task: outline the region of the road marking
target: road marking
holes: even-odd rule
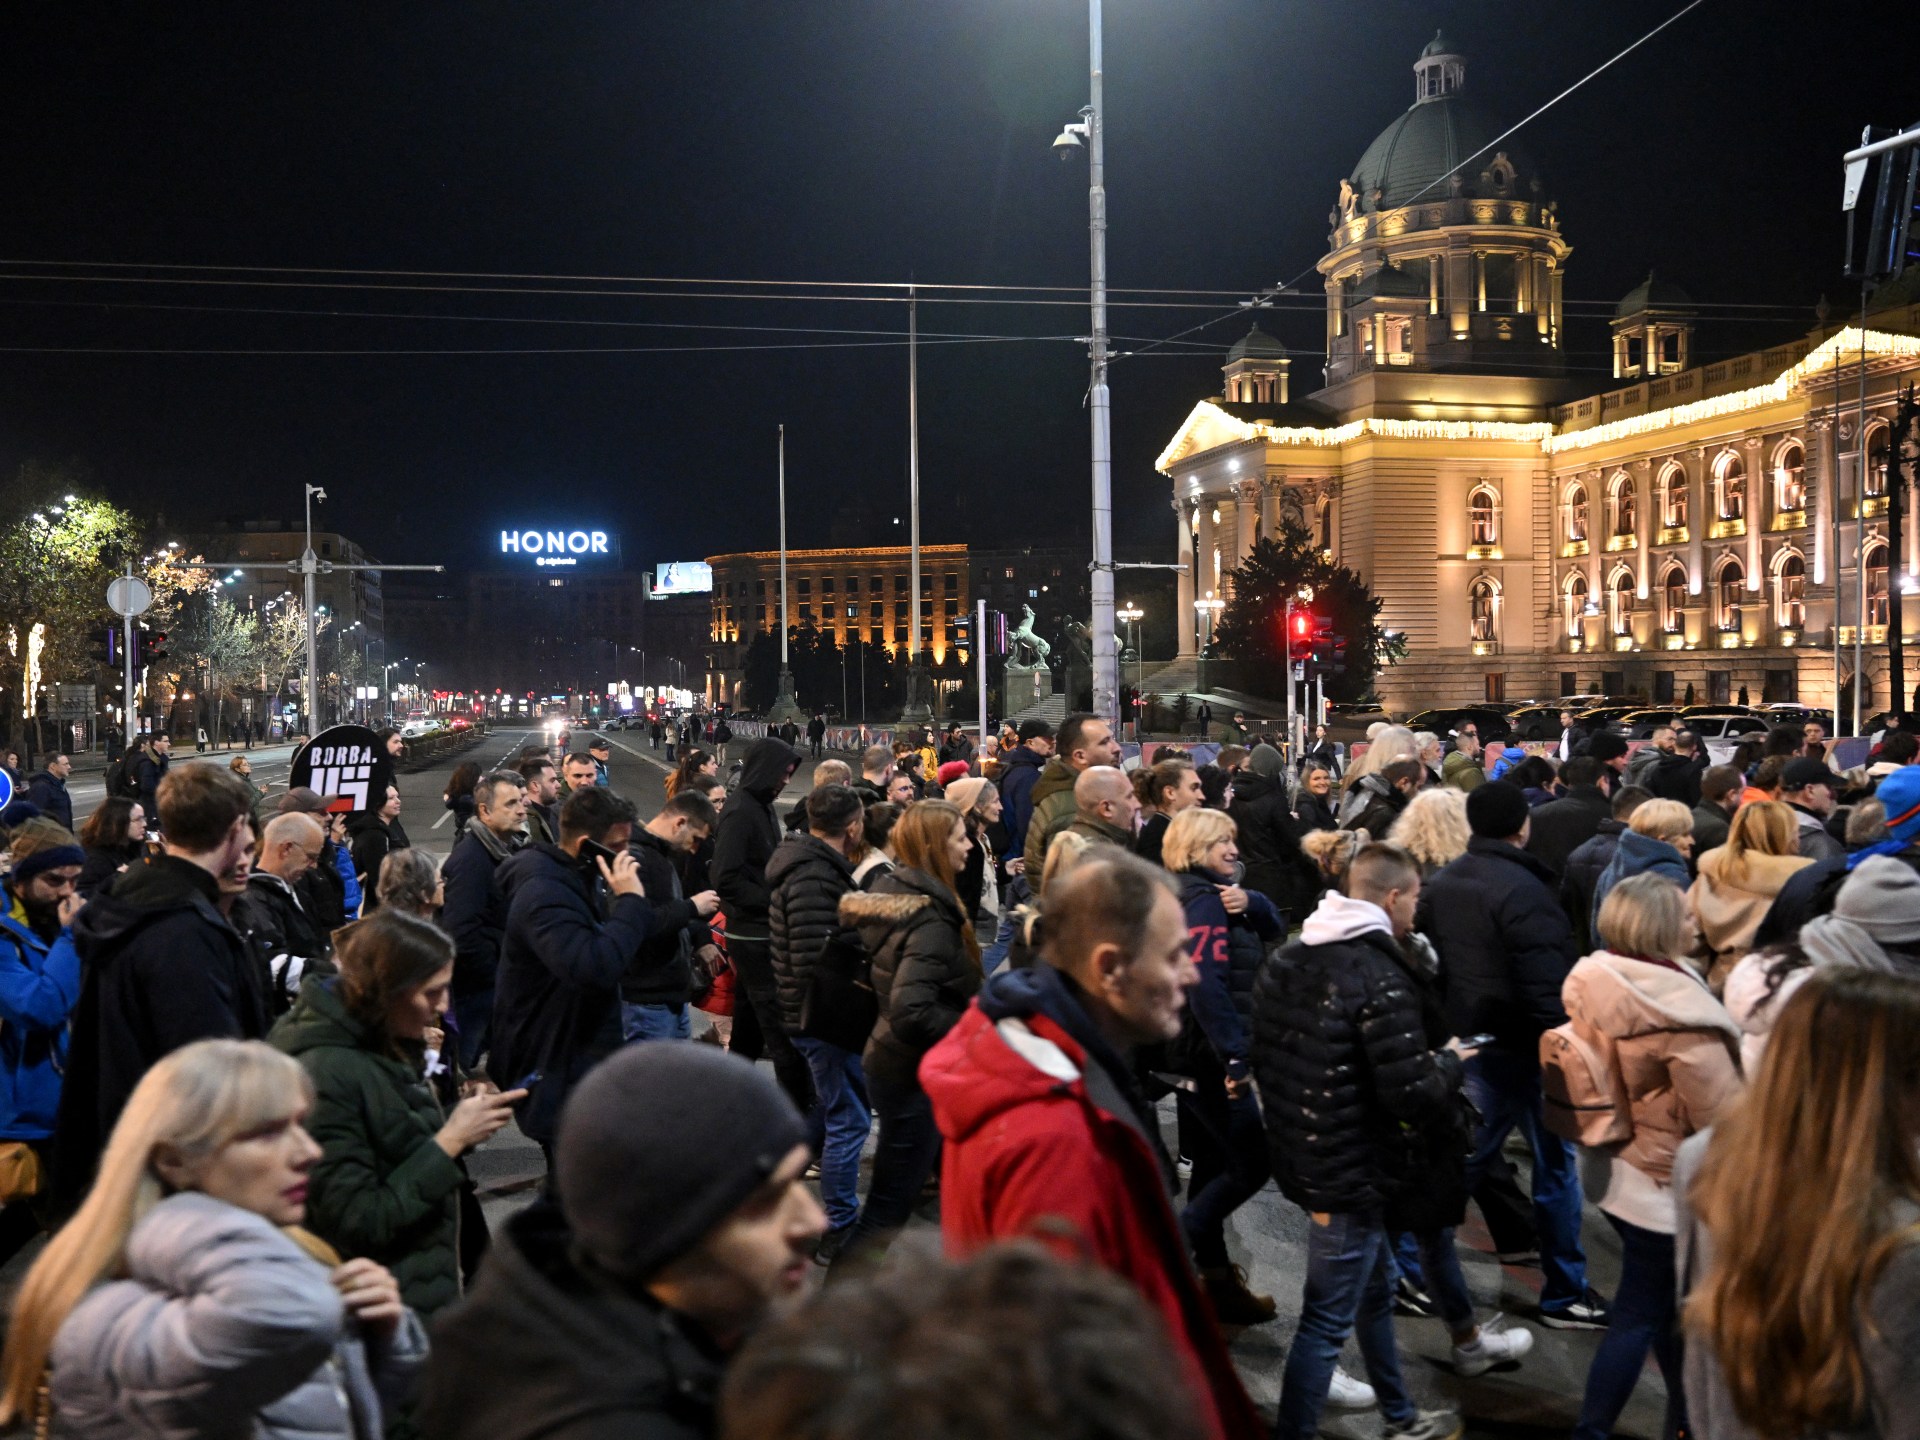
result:
[[[610,745],[657,766],[670,775],[676,767],[662,760],[603,733],[600,737]]]

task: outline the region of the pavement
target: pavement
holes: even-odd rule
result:
[[[1476,1213],[1457,1234],[1466,1279],[1483,1319],[1498,1309],[1535,1332],[1535,1347],[1524,1360],[1468,1381],[1452,1373],[1448,1335],[1439,1320],[1396,1319],[1404,1378],[1418,1405],[1455,1407],[1467,1418],[1466,1435],[1481,1440],[1563,1437],[1573,1425],[1600,1332],[1551,1330],[1537,1325],[1538,1269],[1500,1265]],[[1272,1415],[1286,1354],[1299,1315],[1308,1219],[1270,1184],[1230,1218],[1229,1251],[1246,1269],[1252,1289],[1274,1296],[1280,1311],[1275,1322],[1241,1331],[1231,1345],[1248,1389],[1265,1414]],[[488,1223],[496,1229],[536,1196],[545,1176],[538,1147],[510,1126],[469,1157]],[[648,817],[663,803],[668,763],[640,734],[611,733],[611,783]],[[441,793],[454,761],[400,778],[403,823],[415,844],[443,856],[453,840]],[[1609,1296],[1616,1287],[1620,1265],[1619,1242],[1601,1214],[1589,1204],[1584,1227],[1592,1284]],[[1666,1391],[1650,1361],[1642,1382],[1614,1434],[1649,1440],[1660,1434]],[[486,767],[505,761],[542,736],[529,728],[497,730],[466,755]],[[1343,1440],[1370,1440],[1383,1432],[1378,1413],[1327,1411],[1322,1433]],[[924,1206],[898,1244],[910,1250],[938,1249],[937,1201]],[[253,750],[256,778],[285,780],[287,746]],[[12,1289],[31,1257],[31,1249],[0,1273],[0,1299]],[[812,765],[803,763],[780,808],[805,795]],[[1177,1142],[1170,1100],[1158,1116],[1169,1147]],[[180,758],[188,763],[226,763],[225,752],[196,756],[190,751]],[[1365,1373],[1351,1342],[1342,1361],[1351,1374]],[[83,815],[98,798],[97,785],[91,801],[76,789],[76,810]]]

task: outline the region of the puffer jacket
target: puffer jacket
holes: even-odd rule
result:
[[[61,1440],[201,1440],[218,1436],[265,1440],[380,1440],[383,1408],[397,1409],[428,1355],[426,1334],[417,1317],[406,1313],[390,1340],[370,1342],[346,1313],[327,1269],[264,1217],[197,1192],[182,1192],[162,1200],[136,1224],[126,1246],[125,1277],[99,1284],[82,1299],[59,1329],[50,1354],[53,1435]]]
[[[803,1013],[816,964],[843,926],[839,916],[840,899],[855,889],[852,866],[840,852],[816,836],[805,833],[787,836],[766,866],[772,893],[770,916],[772,960],[782,1019],[790,1033],[800,1034]]]
[[[1379,908],[1331,892],[1304,925],[1301,937],[1261,967],[1254,994],[1252,1060],[1280,1189],[1308,1212],[1361,1212],[1381,1208],[1423,1182],[1407,1135],[1448,1115],[1464,1075],[1457,1055],[1429,1048],[1415,979]]]
[[[393,1272],[408,1306],[426,1317],[457,1299],[461,1288],[458,1236],[460,1191],[466,1176],[434,1139],[446,1118],[419,1066],[373,1050],[371,1035],[347,1011],[333,979],[314,976],[305,981],[293,1009],[274,1027],[268,1042],[299,1061],[314,1083],[315,1098],[306,1127],[324,1152],[309,1177],[308,1226],[348,1258],[367,1257]]]
[[[1054,835],[1067,828],[1077,815],[1072,791],[1079,775],[1061,757],[1055,756],[1047,761],[1031,789],[1031,816],[1026,830],[1023,849],[1029,881],[1037,891],[1043,874],[1047,849]]]
[[[1384,839],[1408,803],[1408,796],[1388,784],[1378,774],[1370,774],[1360,778],[1342,800],[1340,811],[1342,818],[1341,829],[1363,830],[1376,839]]]
[[[1291,813],[1291,801],[1281,777],[1242,771],[1234,777],[1234,797],[1228,812],[1238,829],[1238,845],[1245,870],[1244,886],[1265,896],[1290,917],[1304,916],[1320,890],[1318,870],[1300,848],[1300,826]]]
[[[1562,999],[1570,1018],[1607,1042],[1632,1115],[1633,1133],[1616,1156],[1661,1185],[1670,1185],[1675,1156],[1684,1139],[1709,1126],[1740,1091],[1739,1029],[1726,1010],[1693,975],[1679,968],[1600,950],[1580,961],[1567,978]]]
[[[1613,887],[1623,880],[1642,874],[1657,874],[1670,881],[1678,889],[1685,891],[1691,882],[1685,858],[1675,845],[1628,829],[1621,836],[1613,857],[1599,878],[1593,893],[1589,915],[1590,931],[1597,945],[1610,943],[1600,932],[1599,917],[1602,906]]]
[[[916,1086],[920,1059],[953,1028],[982,984],[980,962],[966,944],[958,901],[936,878],[902,865],[876,882],[871,891],[847,893],[839,902],[839,919],[856,928],[872,959],[872,977],[879,1013],[862,1059],[866,1075],[905,1091]]]
[[[79,998],[82,966],[70,930],[62,929],[50,943],[32,929],[22,905],[9,891],[0,893],[9,909],[0,919],[0,1079],[0,1141],[41,1141],[54,1134],[68,1041],[68,1018]]]
[[[1175,877],[1189,932],[1189,946],[1201,978],[1188,995],[1188,1014],[1222,1066],[1243,1066],[1247,1060],[1254,984],[1265,956],[1266,942],[1285,937],[1285,920],[1277,908],[1257,890],[1248,891],[1248,909],[1237,915],[1229,914],[1221,898],[1222,880],[1197,868]]]
[[[1749,951],[1773,901],[1791,877],[1816,862],[1804,856],[1775,856],[1747,851],[1736,868],[1726,847],[1720,847],[1698,857],[1698,874],[1690,890],[1691,908],[1699,923],[1706,953],[1710,962],[1709,981],[1717,995],[1732,967]]]
[[[1601,877],[1612,861],[1627,827],[1625,822],[1609,818],[1601,822],[1599,832],[1576,848],[1567,859],[1560,885],[1560,897],[1573,928],[1577,953],[1584,955],[1593,949],[1593,917],[1598,912],[1593,898]]]

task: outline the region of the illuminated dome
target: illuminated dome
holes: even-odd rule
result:
[[[1284,345],[1256,324],[1228,351],[1227,360],[1229,364],[1244,359],[1277,359],[1286,357],[1288,353]]]

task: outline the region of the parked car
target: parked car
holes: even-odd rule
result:
[[[1824,728],[1828,736],[1835,734],[1833,712],[1828,709],[1803,705],[1796,702],[1770,704],[1760,707],[1759,714],[1771,724],[1800,724],[1817,723]]]
[[[1403,722],[1406,728],[1415,731],[1430,731],[1444,740],[1466,722],[1473,721],[1483,744],[1494,741],[1506,741],[1513,732],[1507,716],[1481,706],[1464,706],[1432,709],[1419,712]]]
[[[1587,709],[1578,713],[1576,717],[1577,723],[1590,731],[1595,731],[1605,728],[1626,715],[1645,708],[1641,703],[1620,704],[1616,703]]]
[[[1899,711],[1882,711],[1864,721],[1860,733],[1870,736],[1876,735],[1887,728],[1889,719],[1897,720],[1899,727],[1920,735],[1920,718],[1911,712]]]

